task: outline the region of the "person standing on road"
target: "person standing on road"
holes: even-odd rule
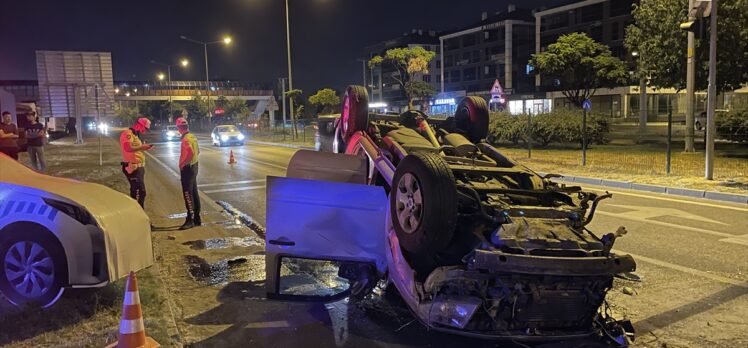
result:
[[[201,226],[201,219],[200,214],[201,206],[197,188],[198,163],[199,149],[197,139],[194,135],[189,132],[189,126],[187,121],[183,116],[176,120],[177,129],[181,135],[181,147],[179,163],[181,184],[187,212],[186,220],[179,230],[188,229],[197,226]]]
[[[122,170],[130,185],[130,196],[137,201],[141,207],[144,207],[146,192],[144,179],[145,171],[145,152],[153,148],[153,144],[145,144],[140,137],[142,133],[144,135],[149,128],[150,130],[151,122],[146,118],[140,117],[132,127],[122,132],[120,136],[120,144],[122,155]]]
[[[35,111],[28,112],[27,118],[29,125],[25,130],[27,142],[27,149],[31,162],[32,168],[37,171],[46,172],[46,164],[44,158],[44,152],[43,147],[46,136],[46,133],[43,125],[38,122],[38,118]]]
[[[12,116],[10,112],[4,111],[2,114],[2,119],[0,123],[0,152],[1,152],[18,161],[18,146],[17,142],[19,135],[17,126],[13,123],[11,118]]]

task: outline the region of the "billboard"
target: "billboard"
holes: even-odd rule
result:
[[[38,81],[39,85],[39,104],[42,116],[47,117],[114,117],[114,91],[111,52],[47,51],[37,51],[36,56]]]

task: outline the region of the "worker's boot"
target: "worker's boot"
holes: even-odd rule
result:
[[[192,198],[190,192],[183,192],[186,206],[187,210],[187,215],[184,224],[180,226],[179,230],[184,230],[189,229],[195,227],[194,216],[194,212]]]
[[[199,214],[195,214],[193,220],[194,226],[200,226],[202,225],[201,220],[201,218]]]

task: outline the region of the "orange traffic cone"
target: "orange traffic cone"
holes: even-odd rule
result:
[[[157,348],[161,345],[151,338],[146,336],[144,326],[140,302],[136,276],[134,272],[130,272],[127,280],[124,297],[122,314],[119,331],[119,340],[105,348]]]
[[[233,150],[230,150],[230,157],[228,163],[229,164],[234,164],[238,162],[235,159],[233,152]]]

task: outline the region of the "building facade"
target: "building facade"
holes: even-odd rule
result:
[[[534,90],[532,79],[527,73],[526,68],[534,43],[532,10],[518,9],[511,4],[506,10],[490,16],[484,13],[480,21],[458,30],[444,33],[440,36],[441,60],[444,64],[440,68],[440,93],[465,91],[467,95],[479,95],[487,97],[494,82],[498,79],[503,87],[506,95],[518,92],[530,92]]]

